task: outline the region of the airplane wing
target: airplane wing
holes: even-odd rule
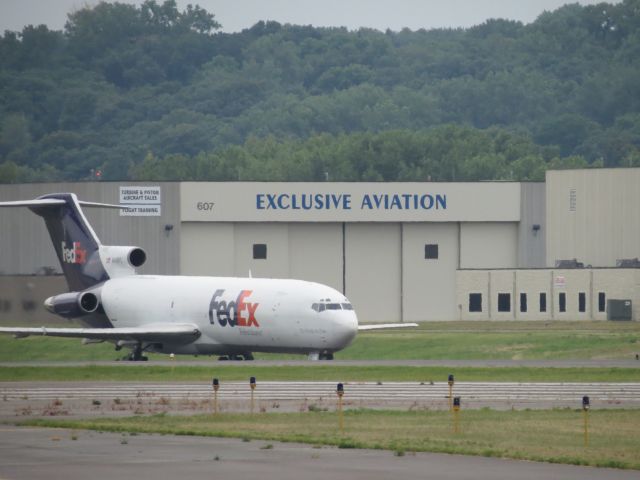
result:
[[[33,328],[5,327],[0,328],[0,333],[13,334],[17,339],[33,335],[76,338],[83,338],[101,340],[131,340],[145,342],[167,341],[188,343],[198,338],[201,333],[195,325],[191,324],[151,324],[138,327],[120,328],[59,328],[37,327]]]
[[[393,324],[376,324],[362,325],[358,325],[358,331],[375,330],[387,329],[400,328],[414,327],[418,327],[418,323],[395,323]]]

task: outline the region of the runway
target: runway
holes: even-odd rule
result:
[[[178,478],[182,480],[199,480],[205,478],[223,478],[231,480],[263,480],[273,478],[280,480],[336,480],[345,478],[375,480],[399,479],[416,480],[446,479],[467,480],[538,480],[552,479],[575,480],[629,480],[638,478],[638,472],[456,455],[420,453],[397,457],[390,451],[324,448],[296,444],[260,441],[244,442],[238,439],[139,434],[134,436],[103,432],[7,427],[0,427],[0,478],[15,480],[48,480],[52,478],[106,480],[117,478],[134,478],[138,480],[156,480],[160,478]]]
[[[181,383],[82,382],[5,382],[0,385],[0,417],[6,418],[60,415],[81,416],[140,413],[195,413],[210,410],[213,392],[211,384]],[[583,395],[590,396],[592,408],[640,408],[640,383],[525,383],[503,382],[456,382],[453,387],[453,396],[459,396],[464,408],[483,408],[506,409],[570,407],[579,409]],[[449,385],[445,382],[346,382],[344,400],[345,408],[444,409],[449,408]],[[263,382],[259,381],[253,395],[260,411],[305,411],[311,405],[333,408],[336,400],[336,382]],[[247,411],[251,396],[248,382],[222,382],[217,396],[222,411]]]

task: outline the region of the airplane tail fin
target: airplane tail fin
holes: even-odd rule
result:
[[[26,207],[44,219],[70,291],[81,291],[108,280],[109,275],[100,257],[101,243],[83,213],[80,205],[119,208],[120,206],[79,201],[74,193],[58,193],[45,195],[32,200],[9,202],[1,202],[0,207],[15,207],[22,206]]]

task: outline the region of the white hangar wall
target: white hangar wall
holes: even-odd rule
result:
[[[459,318],[456,296],[456,272],[457,268],[518,267],[522,250],[529,247],[525,241],[520,247],[521,184],[512,182],[480,183],[266,183],[256,182],[214,183],[186,182],[181,184],[181,226],[180,261],[182,274],[257,276],[277,278],[298,278],[327,284],[347,294],[363,322],[450,320]],[[254,258],[254,245],[266,245],[266,258]]]
[[[640,258],[640,168],[618,168],[616,169],[595,169],[548,171],[546,175],[547,229],[547,267],[554,267],[556,260],[575,258],[586,266],[601,267],[616,266],[616,259]]]

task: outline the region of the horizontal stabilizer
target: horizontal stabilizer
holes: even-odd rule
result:
[[[81,200],[77,202],[82,206],[89,207],[110,208],[119,209],[123,209],[130,208],[130,206],[124,205],[109,204],[103,203],[93,202],[81,201]]]
[[[130,340],[144,342],[162,342],[187,343],[193,341],[201,335],[199,330],[194,324],[151,324],[138,327],[122,328],[59,328],[37,327],[33,328],[5,327],[0,328],[0,333],[13,334],[17,339],[32,335],[75,338],[82,338],[100,340]]]
[[[381,324],[359,325],[358,328],[359,331],[374,330],[388,329],[399,328],[418,327],[418,323],[395,323],[391,324]]]
[[[38,199],[14,201],[0,202],[0,207],[42,207],[63,205],[68,202],[62,199],[46,198],[44,199]],[[120,209],[130,208],[129,206],[94,202],[78,201],[78,204],[82,206],[89,207],[111,208]]]
[[[62,199],[36,199],[32,200],[12,201],[0,202],[0,207],[28,207],[49,206],[64,205],[66,202]]]

